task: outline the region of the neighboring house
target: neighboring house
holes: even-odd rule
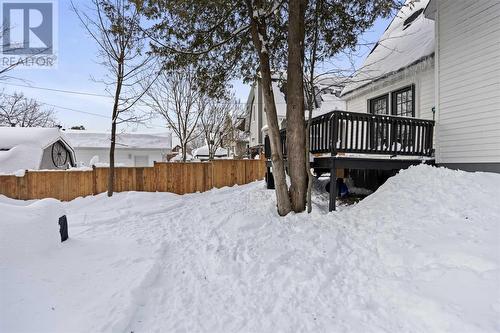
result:
[[[316,101],[315,108],[313,111],[313,117],[315,117],[332,111],[339,110],[346,111],[346,103],[340,96],[341,92],[345,85],[345,80],[339,79],[338,77],[330,76],[325,76],[318,77],[315,85],[316,93]],[[308,114],[306,110],[306,119]]]
[[[8,127],[0,127],[0,173],[13,173],[22,170],[39,170],[43,169],[62,170],[76,165],[76,160],[75,153],[64,134],[57,128],[30,128]]]
[[[435,92],[436,118],[436,163],[449,167],[472,171],[478,170],[496,172],[500,172],[500,0],[467,1],[431,0],[425,11],[426,17],[435,21],[436,51]]]
[[[246,130],[246,120],[247,122],[246,116],[242,118],[238,118],[235,123],[232,131],[227,139],[229,142],[228,148],[230,152],[230,157],[237,159],[241,159],[247,157],[248,157],[249,139],[249,134]]]
[[[425,119],[433,119],[433,114],[432,110],[435,105],[434,96],[434,24],[431,20],[424,17],[423,11],[429,0],[423,0],[404,7],[393,20],[364,62],[361,68],[354,76],[349,84],[343,89],[341,96],[346,102],[346,111],[379,114],[413,117]]]
[[[245,127],[248,134],[248,144],[251,156],[261,153],[263,150],[264,141],[267,129],[267,120],[262,87],[258,78],[252,85],[247,101],[247,105]],[[335,110],[345,110],[345,102],[338,96],[341,90],[342,85],[333,81],[337,79],[330,77],[325,77],[318,80],[317,87],[317,91],[315,108],[313,112],[313,116],[317,116]],[[272,83],[272,87],[277,113],[278,123],[281,129],[286,126],[286,98],[285,94],[280,87],[280,80],[274,76]],[[306,109],[305,117],[307,118],[308,112]]]
[[[166,154],[166,161],[171,162],[182,162],[182,147],[179,145],[177,145],[172,149],[171,153]],[[194,157],[190,154],[193,150],[188,147],[186,151],[187,151],[186,156],[186,161],[191,161]]]
[[[170,161],[175,157],[182,151],[182,147],[180,145],[176,145],[176,146],[172,148],[170,153],[167,153],[166,157],[166,161]]]
[[[199,148],[193,150],[192,153],[194,159],[203,160],[209,160],[209,149],[208,145],[206,145]],[[228,156],[228,150],[224,148],[217,148],[214,154],[214,159],[227,158]]]
[[[116,165],[126,166],[130,167],[135,166],[140,167],[153,166],[154,162],[166,161],[166,155],[171,152],[172,137],[170,133],[155,134],[137,133],[117,133],[116,137],[115,160]],[[96,165],[105,165],[109,163],[110,133],[104,132],[95,132],[80,130],[66,130],[65,133],[69,140],[75,150],[77,159],[81,165],[87,166]]]
[[[251,88],[247,102],[247,113],[246,129],[249,134],[249,148],[252,156],[261,152],[264,142],[265,135],[263,132],[263,128],[267,128],[267,118],[266,118],[262,87],[258,78],[253,84]],[[282,124],[286,116],[286,106],[285,95],[280,89],[278,80],[274,79],[272,83],[272,88],[274,96],[278,120],[278,124]]]

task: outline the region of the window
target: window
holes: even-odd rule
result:
[[[388,96],[387,94],[369,100],[369,112],[373,114],[382,115],[388,114]]]
[[[388,115],[389,99],[388,94],[386,94],[369,100],[369,113],[377,115]],[[372,124],[369,131],[373,133],[375,139],[371,145],[375,145],[379,147],[379,148],[383,146],[387,140],[383,125],[379,124]]]
[[[415,117],[415,110],[414,85],[398,90],[391,93],[392,104],[391,107],[393,115],[407,117]]]

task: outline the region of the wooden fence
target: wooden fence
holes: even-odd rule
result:
[[[170,192],[181,194],[201,192],[220,187],[246,184],[263,178],[265,174],[265,160],[217,160],[210,162],[176,163],[155,163],[153,167],[125,167],[115,168],[115,192],[130,191],[163,192]],[[78,197],[101,193],[107,191],[107,184],[108,168],[95,168],[88,171],[29,171],[22,177],[11,175],[0,176],[0,193],[11,198],[24,200],[50,198],[68,201]]]

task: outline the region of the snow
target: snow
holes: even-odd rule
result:
[[[172,138],[171,133],[158,133],[154,134],[148,133],[116,133],[116,149],[122,149],[126,148],[131,149],[172,149]],[[66,130],[65,132],[74,148],[109,148],[110,142],[110,132],[94,132],[83,130]]]
[[[209,149],[208,145],[204,145],[206,146],[203,146],[193,150],[192,154],[196,160],[196,158],[204,157],[208,157],[209,155]],[[218,147],[215,152],[214,156],[217,157],[226,157],[228,154],[227,149],[221,148],[223,147]]]
[[[82,198],[61,205],[54,201],[23,202],[0,197],[2,215],[0,222],[0,332],[172,332],[276,332],[304,331],[311,332],[471,332],[500,331],[500,223],[500,174],[470,173],[421,165],[401,172],[390,179],[372,195],[352,206],[340,206],[339,211],[328,214],[325,194],[315,193],[313,214],[293,214],[279,219],[274,206],[274,191],[266,190],[263,182],[183,196],[167,193],[120,192],[109,199],[104,195]],[[68,215],[70,239],[62,244],[48,230],[62,208]]]
[[[67,139],[61,131],[57,128],[39,128],[33,127],[29,128],[15,127],[0,127],[0,174],[19,174],[22,170],[39,169],[43,154],[43,150],[57,141],[62,141],[72,151],[67,143]]]
[[[375,80],[407,67],[433,54],[435,46],[434,35],[434,21],[424,17],[423,12],[405,30],[403,25],[406,18],[420,9],[424,9],[430,0],[406,0],[405,4],[393,20],[363,64],[361,68],[355,74],[350,84],[345,87],[342,92],[343,96]]]
[[[170,159],[170,162],[181,162],[182,160],[182,151],[179,151],[175,156]],[[186,155],[186,161],[190,161],[193,160],[193,156],[188,153]]]

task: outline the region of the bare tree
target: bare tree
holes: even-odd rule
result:
[[[148,34],[154,41],[152,48],[154,52],[171,59],[170,63],[177,67],[195,63],[199,67],[197,71],[205,89],[217,89],[227,84],[229,77],[242,75],[247,78],[255,78],[257,66],[263,89],[263,97],[272,151],[271,158],[275,183],[277,209],[280,216],[286,215],[292,210],[286,181],[285,166],[281,146],[277,114],[271,82],[272,70],[279,68],[273,63],[284,59],[279,55],[285,52],[283,35],[275,33],[282,30],[286,20],[283,10],[287,1],[247,0],[210,2],[195,0],[172,1],[168,0],[132,0],[143,6],[143,11],[148,18],[154,20],[153,26],[148,30]]]
[[[108,196],[112,196],[114,183],[114,154],[115,150],[117,125],[127,122],[141,122],[145,117],[137,115],[136,104],[144,95],[156,78],[154,58],[142,51],[144,47],[144,38],[140,25],[140,16],[135,5],[125,0],[92,0],[92,7],[86,12],[79,11],[72,1],[72,8],[89,34],[98,45],[101,64],[107,68],[109,74],[103,80],[107,87],[107,91],[114,99],[112,111],[111,131],[109,159],[110,163],[108,182]]]
[[[43,109],[41,103],[33,99],[27,98],[21,93],[14,93],[13,95],[3,94],[0,98],[0,126],[21,127],[52,127],[56,126],[56,122],[53,109]]]
[[[201,94],[198,88],[194,72],[188,69],[178,71],[162,72],[152,86],[147,92],[147,98],[144,102],[155,112],[165,119],[167,125],[174,133],[178,137],[182,151],[182,161],[186,162],[187,147],[197,136],[197,131],[203,109],[203,104],[200,99]]]
[[[201,126],[200,127],[202,136],[207,144],[210,160],[214,159],[216,151],[220,148],[231,143],[231,133],[233,120],[232,117],[237,113],[238,107],[238,102],[233,98],[215,98],[203,97],[200,102],[203,107],[200,119]]]

